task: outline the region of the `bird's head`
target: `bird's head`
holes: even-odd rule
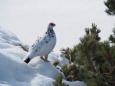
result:
[[[57,25],[51,22],[50,24],[49,22],[49,26],[52,27],[56,26]]]

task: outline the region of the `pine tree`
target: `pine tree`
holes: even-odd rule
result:
[[[115,0],[108,0],[105,2],[103,3],[107,6],[106,13],[108,13],[110,15],[115,15]],[[114,33],[110,35],[109,40],[112,42],[110,43],[114,43],[115,45],[115,28],[114,26],[113,32]]]
[[[85,65],[87,69],[89,69],[93,71],[96,71],[95,63],[92,61],[95,57],[96,59],[96,53],[98,45],[98,41],[99,42],[101,38],[99,36],[100,31],[101,33],[100,28],[99,30],[95,24],[94,25],[93,23],[91,28],[87,28],[85,29],[86,35],[79,40],[82,42],[79,43],[77,47],[78,51],[78,54],[81,54],[78,56],[80,56],[77,60],[77,61],[81,61],[82,58],[82,62],[81,63]]]
[[[111,42],[111,43],[115,44],[115,26],[113,29],[113,34],[110,35],[109,39]]]
[[[69,85],[62,82],[63,76],[60,74],[61,75],[57,76],[55,82],[53,82],[54,86],[69,86]]]
[[[72,52],[71,48],[68,48],[68,46],[65,50],[63,47],[60,51],[65,53],[65,57],[69,60],[70,64],[73,60],[71,59],[73,59],[72,56]]]
[[[107,1],[103,3],[107,6],[106,13],[110,15],[115,15],[115,0],[107,0]]]
[[[99,33],[101,32],[100,28],[99,30],[95,24],[94,25],[93,23],[91,28],[86,28],[85,30],[86,34],[81,38],[80,39],[80,43],[76,45],[72,48],[62,49],[67,53],[65,53],[68,58],[69,56],[70,58],[69,53],[73,59],[74,57],[74,60],[71,60],[73,64],[73,65],[68,66],[64,66],[62,69],[62,71],[65,75],[66,79],[71,81],[76,80],[80,80],[86,82],[88,86],[115,86],[115,54],[115,45],[110,45],[110,42],[108,41],[101,42],[101,37],[100,39]],[[71,55],[70,53],[70,51],[71,49]]]

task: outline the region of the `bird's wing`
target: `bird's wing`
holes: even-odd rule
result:
[[[30,47],[28,52],[25,58],[29,58],[27,57],[32,58],[36,56],[36,51],[38,54],[41,47],[41,45],[42,41],[40,36],[39,39],[38,37],[34,44]]]
[[[34,43],[29,49],[29,51],[32,51],[37,45],[41,39],[41,37],[37,38],[37,39]]]
[[[50,39],[48,35],[46,34],[44,34],[43,37],[41,37],[37,38],[37,39],[33,45],[31,46],[29,50],[30,52],[35,51],[42,47],[43,45],[44,47],[44,44],[48,42]]]
[[[31,58],[37,56],[37,55],[43,55],[43,50],[46,55],[47,52],[46,52],[47,50],[44,50],[46,47],[49,46],[49,43],[51,39],[51,37],[50,38],[48,34],[44,34],[44,36],[39,38],[35,41],[35,43],[30,47],[28,54],[27,54],[27,57],[30,57]],[[48,48],[47,49],[49,50]],[[50,47],[49,47],[50,48]]]

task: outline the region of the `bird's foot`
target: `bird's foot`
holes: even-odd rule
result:
[[[43,56],[40,56],[41,59],[44,60]]]
[[[46,62],[50,62],[48,60],[43,58],[43,56],[40,56],[41,59]]]
[[[43,60],[46,62],[51,62],[46,59]]]

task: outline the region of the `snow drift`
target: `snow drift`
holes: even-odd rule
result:
[[[34,60],[33,58],[29,64],[24,63],[22,60],[28,52],[23,49],[24,47],[27,51],[29,46],[23,43],[12,33],[1,28],[0,29],[0,86],[53,86],[53,82],[54,82],[56,77],[61,73],[59,70],[57,70],[55,66],[51,63],[52,62],[57,61],[57,60],[61,62],[57,57],[58,57],[58,55],[54,53],[51,53],[49,56],[49,60],[51,61],[51,62],[47,62],[42,61],[39,57],[35,57]],[[82,82],[76,82],[70,83],[65,80],[62,81],[69,84],[69,86],[87,86]]]

